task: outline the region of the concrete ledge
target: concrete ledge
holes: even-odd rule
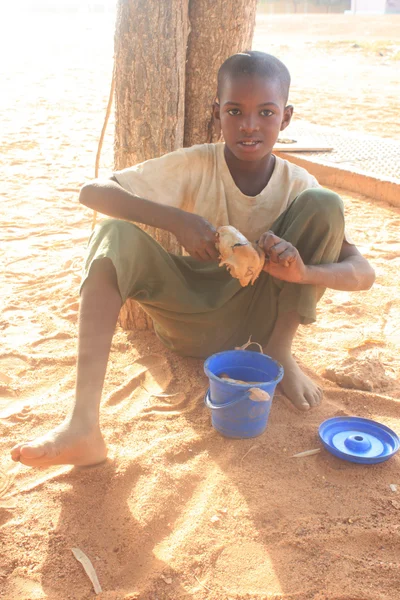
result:
[[[299,154],[300,153],[278,152],[273,152],[278,156],[302,167],[316,177],[320,184],[329,187],[335,187],[362,194],[373,199],[385,201],[394,206],[400,207],[400,184],[396,182],[350,171],[331,165],[318,163],[305,156],[305,153]]]
[[[275,150],[276,154],[304,168],[316,177],[322,185],[336,187],[362,194],[373,199],[385,201],[395,206],[400,206],[400,145],[399,140],[379,137],[346,130],[336,127],[321,126],[300,120],[292,123],[283,133],[283,137],[298,141],[299,146],[328,148],[332,151],[314,151],[298,152],[292,147],[283,152],[281,148]]]

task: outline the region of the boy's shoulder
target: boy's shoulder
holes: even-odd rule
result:
[[[204,143],[198,144],[189,147],[182,148],[178,151],[184,154],[189,158],[193,159],[197,158],[202,159],[214,159],[222,153],[223,153],[223,143]]]
[[[290,187],[297,187],[299,186],[307,188],[320,187],[320,186],[316,178],[304,168],[287,160],[275,155],[276,162],[274,171],[276,183]]]

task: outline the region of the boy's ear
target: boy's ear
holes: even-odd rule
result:
[[[285,130],[290,123],[290,122],[293,115],[294,109],[293,105],[287,105],[284,110],[284,114],[280,129],[280,131]]]
[[[220,120],[220,106],[218,98],[215,98],[213,105],[213,116],[215,120]]]

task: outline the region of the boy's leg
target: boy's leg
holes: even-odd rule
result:
[[[344,234],[343,204],[339,196],[325,189],[314,189],[303,192],[277,220],[271,228],[275,234],[292,243],[298,250],[306,265],[335,263],[339,256]],[[278,314],[276,322],[265,349],[266,353],[276,359],[284,366],[285,374],[281,384],[285,394],[299,410],[308,410],[321,402],[322,390],[303,373],[293,357],[291,351],[292,342],[299,325],[313,322],[315,318],[316,305],[325,290],[314,286],[285,283],[274,279],[276,286],[280,289],[278,299]]]
[[[90,272],[82,290],[79,321],[77,375],[75,400],[73,408],[62,424],[47,434],[33,441],[17,445],[12,450],[11,454],[13,459],[29,466],[48,466],[56,464],[66,464],[84,465],[95,464],[106,459],[106,448],[99,426],[99,407],[111,344],[121,305],[121,299],[117,285],[115,268],[107,257],[93,262]]]
[[[241,285],[216,264],[201,263],[187,257],[172,257],[158,243],[136,226],[127,222],[112,219],[101,222],[91,236],[83,280],[79,324],[77,377],[75,402],[70,413],[61,425],[40,438],[15,446],[12,450],[12,458],[29,466],[47,466],[66,463],[80,465],[96,464],[106,458],[106,450],[99,426],[99,407],[111,343],[121,305],[129,297],[134,297],[150,311],[163,337],[163,341],[178,351],[173,342],[183,344],[179,349],[186,353],[194,348],[200,352],[206,342],[214,343],[229,336],[222,325],[219,337],[216,324],[221,322],[227,298],[233,297]],[[207,314],[216,310],[218,314],[209,324]],[[203,335],[202,344],[198,347],[199,340]],[[225,291],[221,295],[221,286]]]
[[[280,384],[286,396],[298,410],[306,411],[320,403],[322,398],[322,391],[300,368],[293,356],[291,350],[292,343],[295,335],[300,324],[300,318],[297,312],[293,311],[279,315],[276,322],[271,336],[267,344],[264,349],[265,353],[281,363],[284,368],[284,378]]]

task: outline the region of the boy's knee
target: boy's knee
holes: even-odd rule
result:
[[[135,227],[132,223],[125,221],[117,219],[110,218],[103,221],[97,224],[94,230],[95,235],[101,237],[115,233],[120,235],[124,235],[132,232],[132,228]]]
[[[304,191],[297,197],[296,202],[304,206],[302,207],[321,217],[325,216],[329,220],[333,219],[336,217],[343,218],[344,210],[343,201],[339,195],[329,190],[321,188],[312,188]]]

